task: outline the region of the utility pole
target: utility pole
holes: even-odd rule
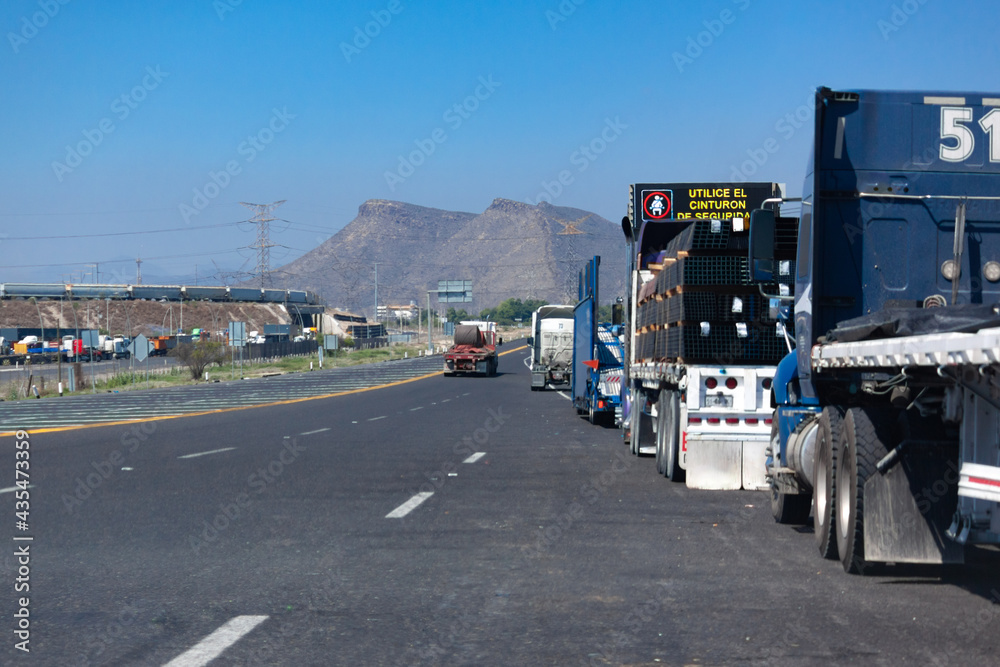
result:
[[[260,277],[260,286],[264,289],[269,269],[269,251],[275,244],[270,243],[269,230],[269,223],[278,219],[270,215],[272,211],[287,200],[282,200],[268,204],[256,204],[245,202],[239,204],[257,212],[247,221],[257,225],[257,235],[255,244],[249,247],[257,249],[257,255],[258,259],[256,272]]]
[[[377,268],[379,263],[375,262],[375,308],[373,316],[374,321],[378,322],[378,273]]]
[[[136,259],[137,271],[136,284],[140,285],[142,284],[141,267],[142,259],[138,257]]]

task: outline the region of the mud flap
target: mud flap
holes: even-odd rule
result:
[[[743,477],[743,441],[721,440],[693,440],[689,438],[687,444],[686,469],[686,486],[693,489],[716,490],[737,490],[742,487]]]
[[[864,560],[874,562],[939,564],[964,562],[964,547],[947,538],[945,533],[950,524],[957,505],[957,470],[953,455],[947,448],[928,446],[905,449],[899,461],[884,474],[875,473],[864,484]]]
[[[743,488],[747,490],[769,490],[770,486],[766,478],[766,453],[769,443],[765,441],[743,441],[742,478]]]

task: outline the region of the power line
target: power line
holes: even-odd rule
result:
[[[240,225],[242,221],[237,222],[221,223],[211,225],[195,226],[154,230],[103,233],[91,234],[69,235],[53,235],[30,237],[4,237],[2,240],[6,242],[13,241],[46,240],[69,239],[80,239],[87,238],[110,237],[177,232],[181,231],[186,232],[194,230],[217,228]]]

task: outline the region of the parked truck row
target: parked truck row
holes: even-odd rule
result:
[[[1000,544],[1000,107],[1000,94],[840,91],[822,88],[816,91],[814,147],[807,168],[798,218],[783,217],[781,206],[790,201],[776,184],[637,184],[631,187],[629,215],[622,221],[628,252],[619,426],[633,453],[655,454],[659,473],[697,488],[764,488],[770,493],[772,515],[779,523],[804,524],[813,516],[817,549],[824,558],[838,558],[847,572],[864,574],[875,563],[961,563],[967,544]],[[577,358],[571,371],[578,374],[589,360]],[[710,205],[689,205],[707,198],[718,200]]]
[[[59,340],[46,341],[32,335],[15,342],[9,342],[0,336],[0,364],[5,366],[30,364],[55,363],[62,361],[88,361],[92,359],[98,361],[109,358],[127,358],[129,354],[126,349],[130,339],[100,335],[96,346],[86,344],[83,339],[68,335]]]

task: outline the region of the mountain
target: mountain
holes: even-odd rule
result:
[[[450,304],[474,314],[510,298],[547,300],[552,303],[576,303],[578,273],[593,255],[602,255],[601,301],[608,304],[623,292],[626,248],[620,226],[587,211],[541,203],[536,206],[498,198],[482,214],[448,211],[388,200],[370,200],[361,205],[356,218],[318,247],[270,274],[275,286],[315,291],[329,306],[373,314],[377,263],[378,304],[427,304],[427,290],[436,290],[439,280],[473,280],[473,303]],[[436,296],[431,294],[431,307],[437,308]]]

